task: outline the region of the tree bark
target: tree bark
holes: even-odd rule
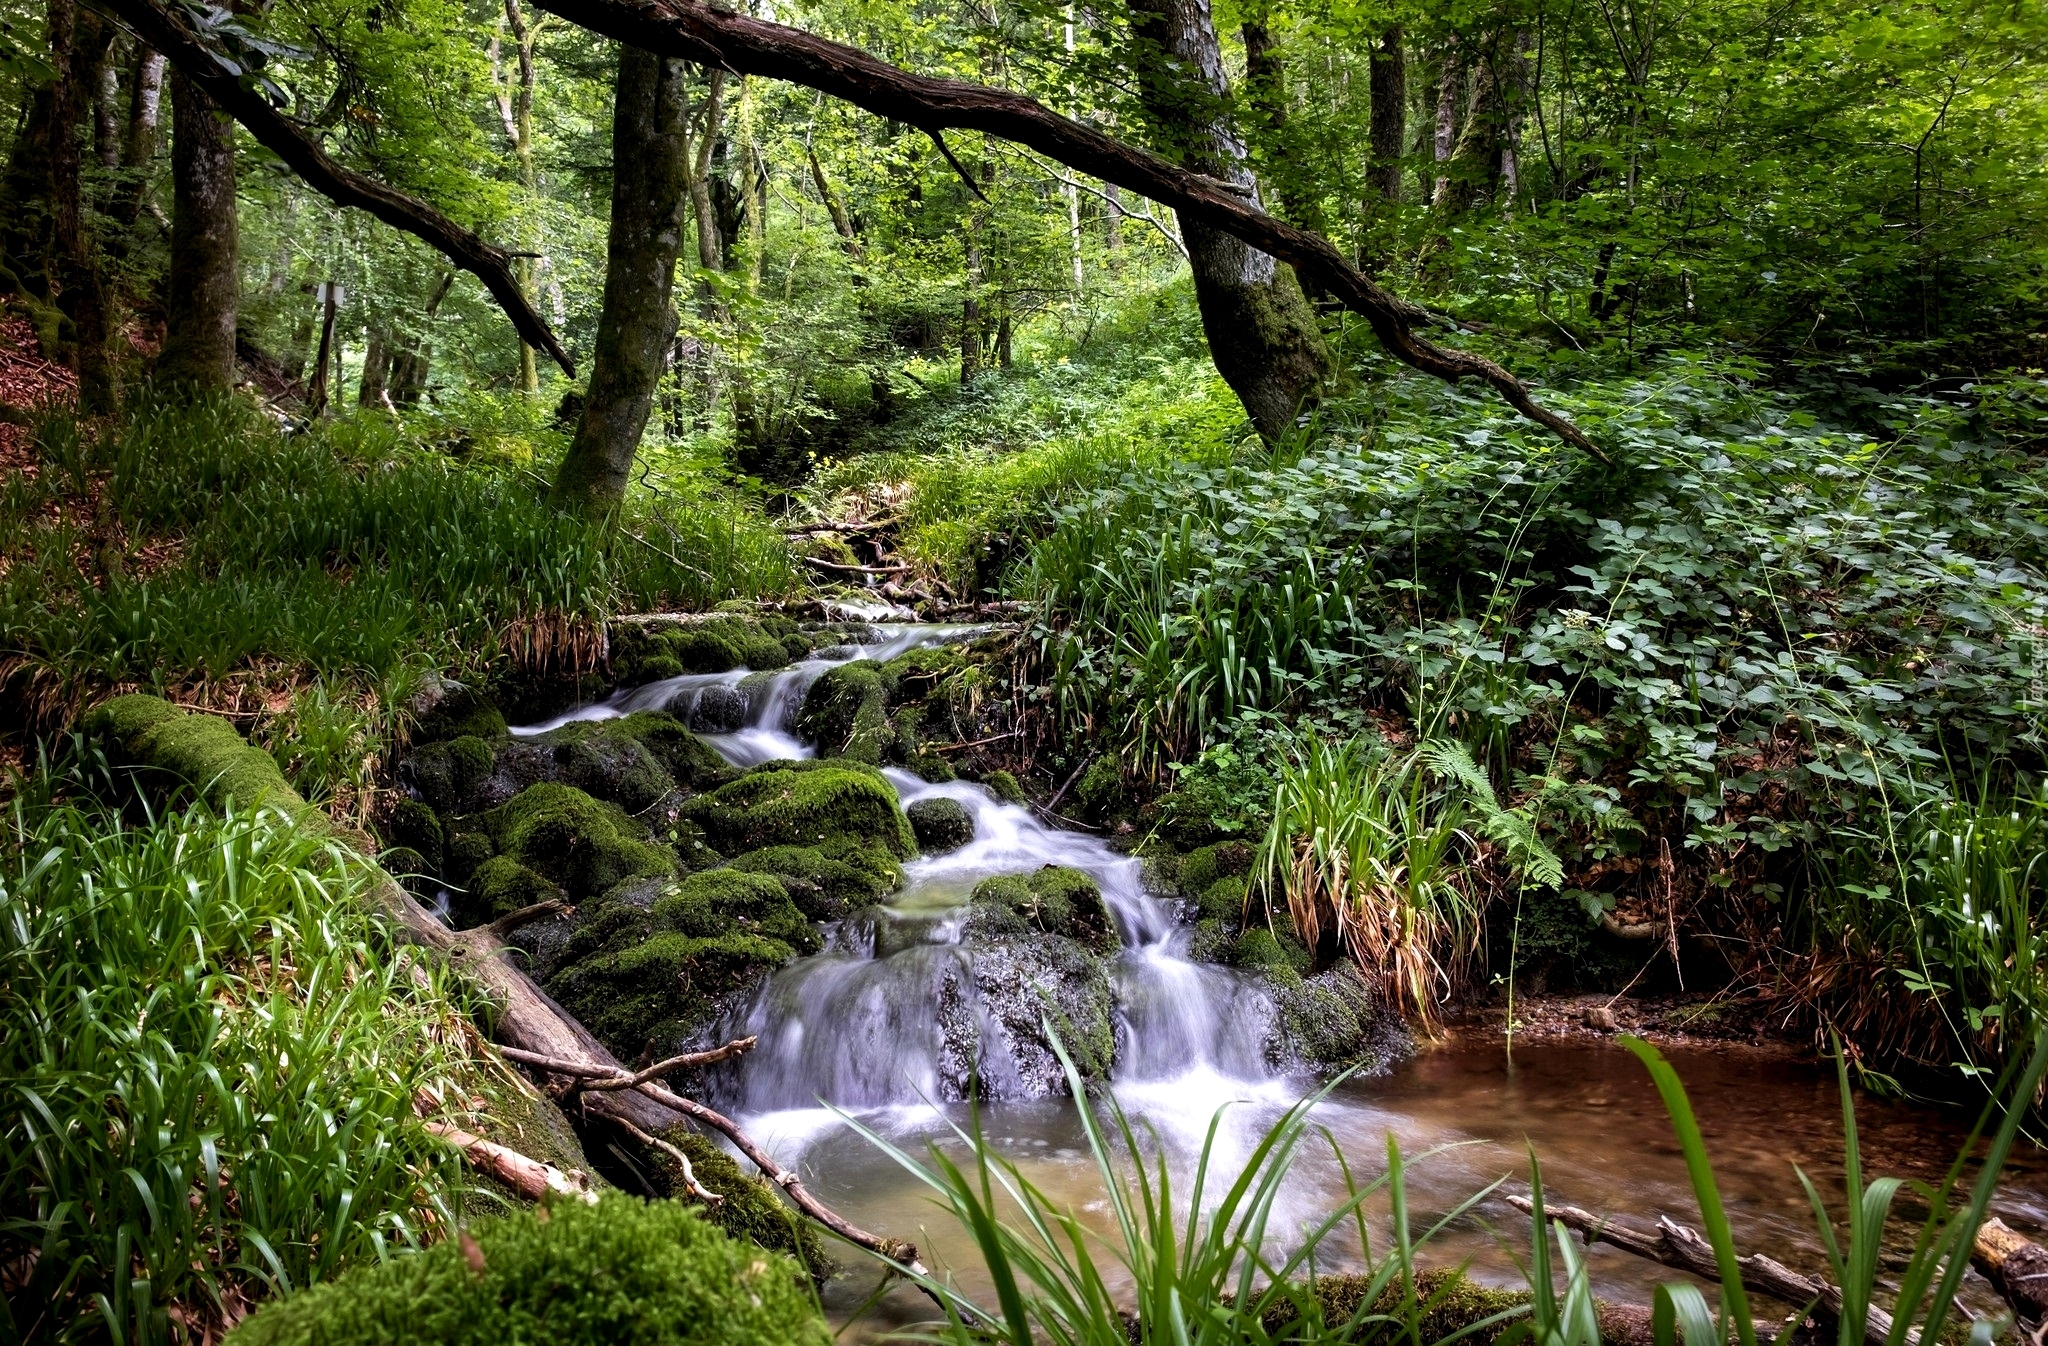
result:
[[[557,506],[589,516],[604,516],[619,507],[677,324],[671,301],[675,262],[681,241],[687,180],[687,79],[683,62],[630,48],[621,51],[613,127],[613,190],[605,288],[589,390],[577,432],[557,474],[552,497]]]
[[[828,213],[849,257],[857,262],[863,259],[863,249],[857,232],[843,202],[833,189],[815,150],[807,148],[807,158],[814,185],[827,209]]]
[[[172,77],[174,197],[166,339],[156,367],[156,377],[166,385],[198,391],[228,391],[235,382],[235,338],[239,296],[236,184],[233,125],[182,68]]]
[[[1438,96],[1433,141],[1433,157],[1438,169],[1429,202],[1435,207],[1447,203],[1450,191],[1448,165],[1453,155],[1456,141],[1459,95],[1463,82],[1462,62],[1456,38],[1452,37],[1446,45],[1439,77]]]
[[[1382,200],[1391,203],[1400,200],[1400,162],[1403,156],[1406,136],[1407,86],[1403,28],[1397,24],[1386,27],[1370,57],[1370,110],[1369,137],[1372,157],[1367,179]]]
[[[156,154],[166,60],[163,55],[138,44],[131,76],[126,130],[121,155],[122,177],[108,209],[111,219],[123,232],[135,223],[148,190],[150,171]]]
[[[503,10],[514,41],[518,68],[514,93],[498,95],[500,115],[517,164],[521,185],[526,191],[529,210],[537,193],[537,176],[532,144],[532,106],[536,80],[534,53],[537,32],[526,20],[517,0],[504,0]],[[519,387],[530,394],[538,390],[538,369],[535,349],[530,343],[521,342]],[[535,257],[523,256],[514,259],[514,274],[522,292],[531,303],[535,296]],[[497,41],[493,40],[493,58]]]
[[[1239,397],[1258,432],[1269,444],[1287,432],[1301,408],[1315,399],[1331,365],[1316,320],[1293,275],[1270,254],[1200,218],[1183,218],[1182,225],[1204,327],[1216,368]],[[1224,71],[1209,0],[1131,0],[1136,32],[1146,49],[1140,53],[1140,98],[1163,141],[1174,146],[1185,166],[1214,179],[1256,211],[1262,207],[1245,146],[1228,122],[1229,83]]]
[[[409,347],[402,348],[394,358],[390,382],[394,405],[404,409],[416,406],[421,398],[429,373],[432,345],[428,334],[439,307],[452,287],[456,273],[446,272],[430,295],[423,311],[422,329],[417,341]]]
[[[363,368],[359,384],[357,401],[359,406],[373,408],[385,405],[391,360],[389,343],[386,328],[372,328],[368,336]]]
[[[102,168],[111,171],[120,168],[122,149],[120,95],[120,44],[111,40],[101,54],[93,76],[94,151]]]
[[[72,322],[67,360],[79,378],[79,407],[88,414],[111,411],[116,401],[104,281],[85,221],[80,128],[92,114],[98,91],[98,74],[115,31],[94,12],[79,12],[70,0],[59,0],[49,6],[49,41],[58,77],[53,89],[49,167],[52,260],[58,290],[56,305]]]

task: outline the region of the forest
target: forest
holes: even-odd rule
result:
[[[0,1343],[940,1342],[1557,1346],[2042,1346],[2048,1310],[2048,15],[2035,0],[1444,0],[0,0]]]

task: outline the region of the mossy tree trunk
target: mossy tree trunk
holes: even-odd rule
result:
[[[172,74],[174,200],[165,344],[155,370],[159,382],[194,391],[227,391],[235,383],[235,340],[239,293],[234,124],[218,111],[213,101],[179,69]]]
[[[1258,433],[1270,443],[1285,433],[1299,410],[1315,400],[1331,366],[1321,333],[1291,269],[1237,238],[1194,218],[1181,221],[1199,305],[1214,364],[1243,403]],[[1230,91],[1209,0],[1132,0],[1141,101],[1164,151],[1184,164],[1221,182],[1254,207],[1262,205],[1245,144],[1229,124]]]
[[[615,97],[613,148],[614,178],[605,288],[588,395],[580,423],[556,478],[552,497],[559,507],[593,517],[605,516],[620,505],[678,322],[671,304],[675,262],[682,235],[687,185],[686,83],[684,62],[623,48]]]

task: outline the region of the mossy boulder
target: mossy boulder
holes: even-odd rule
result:
[[[429,702],[417,716],[411,735],[414,744],[426,744],[466,737],[489,739],[506,734],[508,727],[504,714],[479,691],[465,684],[444,680],[435,688]]]
[[[895,731],[889,720],[885,683],[877,664],[859,660],[829,668],[810,685],[794,725],[799,736],[815,745],[821,756],[878,764],[895,742]]]
[[[924,852],[936,854],[958,849],[973,840],[975,829],[973,818],[964,805],[954,799],[943,796],[933,796],[915,801],[906,808],[905,812],[918,844]]]
[[[266,806],[283,810],[301,825],[327,831],[326,815],[305,802],[291,787],[270,754],[249,744],[228,721],[213,715],[189,712],[158,697],[135,694],[113,698],[89,710],[80,722],[84,735],[101,743],[113,765],[171,779],[195,789],[207,802],[219,808],[230,800],[244,809]]]
[[[1080,870],[1049,865],[1029,874],[1001,876],[982,881],[973,891],[970,900],[976,904],[999,907],[1016,914],[1025,924],[1042,932],[1071,939],[1098,954],[1114,953],[1120,946],[1119,935],[1096,882]]]
[[[1246,929],[1232,941],[1225,957],[1219,960],[1247,970],[1288,970],[1297,976],[1306,976],[1312,964],[1312,956],[1304,946],[1290,935],[1284,938],[1263,926]]]
[[[1127,798],[1121,765],[1114,755],[1105,755],[1095,759],[1082,775],[1074,790],[1074,797],[1083,816],[1100,818],[1111,816]]]
[[[1357,967],[1346,960],[1315,976],[1304,978],[1291,966],[1267,964],[1262,970],[1276,1005],[1275,1023],[1266,1047],[1269,1059],[1282,1067],[1306,1066],[1322,1071],[1356,1068],[1376,1073],[1413,1052],[1413,1041],[1398,1014],[1387,1011]]]
[[[849,910],[874,902],[897,886],[892,876],[897,872],[893,858],[885,852],[859,854],[861,865],[830,857],[815,847],[777,846],[752,851],[733,860],[730,867],[741,872],[776,875],[800,911],[814,921],[841,920]]]
[[[543,1341],[553,1346],[609,1346],[622,1341],[651,1346],[751,1346],[764,1342],[827,1346],[832,1337],[794,1262],[718,1230],[694,1207],[674,1201],[647,1202],[615,1191],[590,1204],[567,1198],[476,1225],[465,1239],[447,1238],[419,1253],[398,1254],[267,1304],[229,1334],[233,1346],[316,1346],[401,1341],[428,1346],[490,1346]]]
[[[703,938],[666,930],[620,951],[573,961],[549,979],[548,991],[615,1054],[629,1061],[647,1050],[661,1055],[677,1049],[716,1017],[734,994],[750,987],[795,956],[796,951],[784,941],[756,934],[730,933]]]
[[[480,831],[465,831],[447,837],[441,873],[451,885],[467,886],[476,870],[496,852],[489,835]]]
[[[995,1101],[1066,1093],[1066,1078],[1047,1031],[1056,1036],[1086,1078],[1107,1078],[1115,1056],[1115,1010],[1108,958],[1076,940],[1037,929],[1006,903],[977,902],[962,925],[959,948],[965,976],[973,978],[974,997],[942,997],[935,1003],[955,1073],[972,1072],[984,1098]],[[965,1079],[955,1079],[952,1086],[964,1089]]]
[[[766,628],[773,624],[737,615],[705,621],[619,624],[610,630],[612,677],[621,684],[637,685],[679,675],[720,673],[743,667],[754,670],[780,669],[801,653],[792,653],[792,635],[797,649],[808,653],[808,644],[793,630],[780,635]]]
[[[679,1124],[661,1136],[687,1158],[698,1186],[722,1198],[717,1206],[700,1206],[706,1219],[732,1237],[790,1257],[820,1284],[836,1269],[814,1224],[787,1205],[766,1181],[750,1173],[710,1139]],[[670,1197],[691,1202],[680,1164],[667,1152],[655,1147],[648,1155],[653,1176]]]
[[[732,932],[755,934],[783,942],[797,953],[812,953],[822,946],[819,936],[791,899],[781,881],[774,876],[725,868],[693,874],[666,888],[650,909],[654,928],[700,937],[710,937]]]
[[[1198,910],[1202,918],[1218,920],[1233,924],[1243,923],[1247,917],[1250,892],[1246,877],[1239,875],[1218,879],[1202,891],[1197,901]]]
[[[658,712],[638,712],[610,722],[615,732],[630,736],[649,753],[679,788],[691,791],[710,789],[734,779],[738,773],[719,753],[672,715]]]
[[[451,891],[449,909],[450,921],[459,929],[488,923],[496,918],[548,900],[563,898],[563,889],[510,856],[494,856],[479,864],[460,893]]]
[[[468,812],[482,801],[482,792],[494,773],[495,756],[489,744],[479,737],[466,735],[416,748],[405,760],[399,771],[400,780],[437,813],[446,814]]]
[[[901,860],[915,854],[916,842],[892,789],[877,771],[837,762],[786,764],[752,772],[682,805],[678,816],[701,827],[710,846],[726,855],[740,854],[772,846],[820,847],[836,842],[857,847],[878,846]]]
[[[637,825],[615,805],[602,803],[574,787],[547,781],[525,789],[507,803],[477,817],[476,822],[488,833],[498,854],[508,856],[548,879],[579,901],[594,897],[628,880],[667,876],[675,871],[674,856],[644,840]]]
[[[498,748],[491,780],[470,798],[474,804],[497,804],[530,785],[551,781],[564,783],[640,815],[671,796],[724,783],[738,774],[676,717],[661,712],[641,712],[619,718],[573,722],[535,737],[510,739]]]
[[[1248,875],[1253,859],[1253,849],[1250,843],[1240,840],[1231,840],[1208,845],[1190,852],[1180,859],[1177,880],[1180,891],[1189,898],[1201,898],[1221,879]]]
[[[1008,771],[999,769],[987,772],[981,776],[980,783],[1002,802],[1021,805],[1026,802],[1026,796],[1016,776]]]
[[[440,820],[433,810],[420,801],[402,797],[393,807],[391,814],[382,829],[384,840],[391,846],[409,849],[421,856],[426,872],[439,874],[443,870],[445,859],[445,838]]]

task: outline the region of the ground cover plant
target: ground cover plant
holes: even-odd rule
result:
[[[149,1341],[213,1333],[252,1305],[443,1236],[457,1218],[463,1184],[453,1151],[421,1128],[425,1118],[466,1122],[488,1087],[466,998],[441,970],[405,952],[362,903],[373,869],[278,811],[191,806],[136,820],[91,800],[52,798],[47,778],[11,803],[0,853],[0,999],[9,1028],[0,1051],[7,1094],[0,1227],[9,1329],[16,1339]]]

